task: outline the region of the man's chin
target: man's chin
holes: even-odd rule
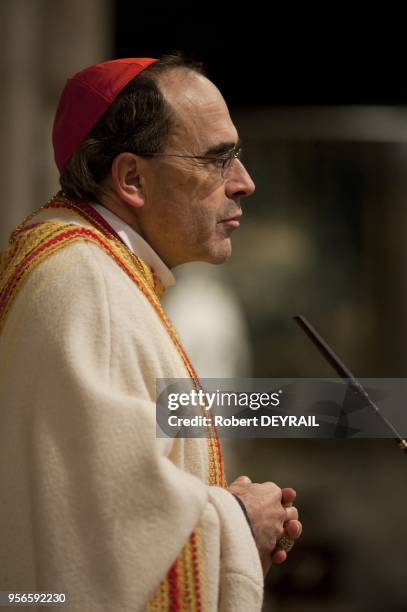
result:
[[[190,262],[203,262],[218,265],[223,263],[230,258],[232,252],[231,239],[227,238],[216,244],[201,250],[202,251],[189,258],[185,258],[183,261],[179,261],[172,266],[173,267]]]
[[[223,241],[222,245],[217,245],[217,248],[212,251],[209,255],[208,259],[206,259],[207,262],[215,265],[219,265],[223,263],[228,260],[231,256],[232,252],[232,247],[230,238]]]

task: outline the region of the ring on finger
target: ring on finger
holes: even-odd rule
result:
[[[277,543],[278,546],[287,552],[289,552],[293,547],[295,543],[295,540],[286,535],[283,535]]]

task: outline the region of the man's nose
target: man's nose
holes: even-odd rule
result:
[[[242,198],[247,197],[253,194],[255,190],[255,185],[244,165],[239,159],[235,159],[231,168],[229,177],[226,182],[226,194],[230,197],[240,197]]]

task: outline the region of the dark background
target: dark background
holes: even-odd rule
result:
[[[275,3],[268,5],[261,3],[196,3],[193,8],[189,5],[172,4],[165,6],[140,7],[137,3],[127,0],[118,0],[114,5],[116,57],[139,56],[155,57],[178,48],[205,63],[214,82],[219,86],[228,102],[235,106],[280,105],[406,104],[407,97],[404,39],[401,14],[370,10],[368,16],[358,15],[357,9],[331,4],[320,11],[311,7],[294,6],[285,9]]]

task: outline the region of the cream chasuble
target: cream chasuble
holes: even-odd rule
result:
[[[200,384],[159,301],[161,286],[171,284],[171,272],[155,260],[154,271],[124,243],[114,229],[89,204],[69,201],[59,195],[31,216],[12,235],[9,248],[0,258],[0,591],[69,593],[69,610],[99,612],[155,610],[253,612],[261,610],[263,581],[258,552],[243,513],[233,496],[226,489],[219,441],[214,430],[208,439],[155,439],[155,378],[190,378],[193,385]]]

